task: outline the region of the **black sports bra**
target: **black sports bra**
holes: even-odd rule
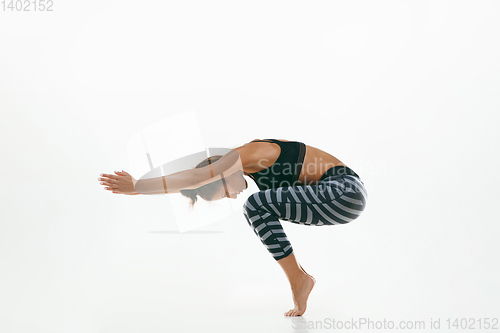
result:
[[[296,141],[282,141],[274,139],[267,139],[263,140],[254,140],[250,142],[270,142],[278,144],[281,150],[279,157],[273,165],[261,171],[253,173],[246,174],[253,179],[259,188],[261,190],[274,189],[280,187],[297,185],[299,176],[301,171],[307,146],[304,143]]]

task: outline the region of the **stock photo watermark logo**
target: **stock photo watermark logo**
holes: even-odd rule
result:
[[[300,330],[321,330],[325,329],[342,330],[419,330],[427,329],[434,330],[471,330],[484,329],[499,330],[498,318],[429,318],[426,320],[388,320],[384,318],[381,320],[373,320],[369,318],[353,318],[346,320],[337,320],[334,318],[324,318],[323,320],[309,321],[299,317],[292,320],[292,328]]]
[[[1,0],[0,5],[2,11],[7,12],[9,11],[14,12],[45,12],[54,11],[53,7],[55,3],[51,0]]]
[[[276,162],[269,167],[265,166],[270,162],[266,159],[259,159],[258,166],[263,170],[248,175],[255,181],[260,190],[282,188],[282,192],[286,192],[293,187],[298,187],[311,186],[308,190],[316,195],[327,189],[323,186],[312,186],[320,183],[315,179],[308,179],[305,175],[303,180],[299,180],[299,174],[310,175],[316,175],[312,178],[316,178],[321,175],[323,182],[331,187],[338,188],[339,193],[347,191],[356,193],[365,192],[363,180],[356,180],[354,178],[358,179],[357,174],[347,167],[341,165],[339,166],[329,163],[323,163],[322,160],[315,157],[313,161],[309,160],[306,166],[304,163]],[[385,173],[385,164],[378,165],[378,171],[383,170]],[[344,176],[352,176],[346,182]]]

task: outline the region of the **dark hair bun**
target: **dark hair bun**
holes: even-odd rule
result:
[[[190,206],[192,209],[197,200],[198,195],[206,201],[207,196],[210,198],[215,191],[219,190],[219,187],[214,187],[212,183],[212,185],[204,185],[199,188],[195,189],[184,189],[179,191],[182,195],[190,199]],[[207,158],[197,164],[195,168],[201,168],[213,163],[223,157],[223,155],[215,155]]]
[[[183,189],[185,190],[180,190],[180,193],[184,196],[190,199],[190,206],[193,207],[197,200],[197,190],[195,189]]]

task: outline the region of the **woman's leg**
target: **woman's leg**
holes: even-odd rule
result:
[[[288,278],[292,292],[292,296],[294,304],[294,308],[286,312],[284,316],[301,316],[306,310],[308,297],[313,288],[315,283],[315,279],[304,271],[298,263],[293,253],[277,261],[280,265]]]
[[[306,273],[297,262],[291,245],[276,216],[271,214],[256,203],[262,199],[258,197],[246,201],[244,207],[244,214],[249,224],[255,233],[280,265],[288,278],[292,292],[292,296],[295,307],[284,314],[287,316],[297,316],[301,315],[305,312],[307,300],[315,282],[314,278]],[[251,196],[258,196],[259,191]]]
[[[260,191],[251,195],[245,203],[243,209],[245,217],[255,233],[284,271],[291,285],[295,308],[284,314],[294,316],[301,315],[305,312],[307,299],[309,294],[313,287],[315,282],[314,278],[305,272],[295,258],[292,247],[278,219],[306,225],[330,225],[347,223],[357,218],[364,208],[366,200],[366,192],[361,182],[346,176],[333,176],[324,179],[318,185],[285,187],[270,190]]]

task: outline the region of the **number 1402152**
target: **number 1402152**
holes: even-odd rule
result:
[[[53,11],[53,0],[0,0],[0,8],[4,11]]]

